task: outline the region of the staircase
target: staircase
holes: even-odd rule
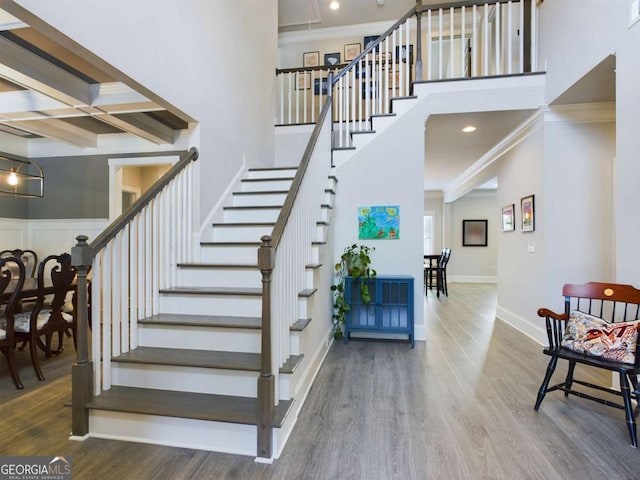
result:
[[[222,222],[213,224],[208,241],[203,241],[196,256],[199,262],[176,262],[175,286],[157,289],[157,313],[130,322],[131,348],[109,358],[109,369],[102,368],[103,388],[86,406],[89,410],[90,436],[257,456],[258,378],[261,368],[261,334],[262,278],[257,265],[257,250],[262,236],[271,234],[296,172],[296,168],[272,168],[268,169],[249,169],[242,180],[240,190],[233,193],[230,205],[223,208]],[[278,400],[272,420],[274,453],[278,456],[295,422],[302,400],[294,397],[312,372],[301,346],[310,343],[304,338],[311,322],[308,303],[316,291],[316,271],[321,267],[319,251],[324,244],[336,183],[335,176],[327,179],[324,204],[317,206],[317,237],[313,247],[315,260],[306,267],[306,288],[298,294],[300,307],[298,317],[290,322],[289,358],[279,366],[275,389]],[[115,331],[111,342],[118,341]]]

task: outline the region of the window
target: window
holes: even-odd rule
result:
[[[433,254],[433,249],[434,247],[433,242],[433,238],[434,214],[424,214],[423,243],[424,255],[429,255]]]

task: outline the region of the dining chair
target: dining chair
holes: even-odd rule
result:
[[[37,270],[38,264],[38,257],[35,251],[28,249],[25,250],[21,249],[15,249],[11,250],[4,250],[0,252],[0,258],[16,257],[20,259],[23,263],[25,267],[26,273],[29,277],[34,278]]]
[[[439,297],[441,292],[448,297],[447,276],[447,272],[446,274],[447,267],[451,254],[451,248],[443,248],[436,265],[430,265],[429,267],[425,267],[425,292],[431,289],[435,286],[437,296]]]
[[[20,258],[16,257],[4,257],[0,259],[0,299],[7,299],[2,302],[3,311],[3,315],[0,319],[0,350],[6,357],[9,370],[15,385],[17,389],[22,389],[23,387],[16,365],[15,358],[15,348],[16,344],[14,334],[14,326],[15,322],[14,315],[20,292],[22,290],[26,274],[26,270]]]
[[[64,351],[63,343],[64,334],[70,330],[76,346],[76,328],[74,315],[63,311],[67,293],[71,289],[76,273],[75,268],[71,266],[71,257],[67,252],[60,255],[51,255],[45,258],[38,267],[37,284],[37,299],[35,307],[31,312],[25,312],[15,315],[15,335],[17,341],[28,341],[32,363],[37,376],[40,380],[44,380],[37,353],[38,347],[44,352],[47,359]],[[57,333],[58,339],[58,347],[52,351],[52,337]],[[51,290],[53,294],[53,299],[50,304],[45,304],[45,298]],[[45,278],[50,275],[50,288],[45,288]]]

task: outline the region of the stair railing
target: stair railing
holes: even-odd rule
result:
[[[316,105],[322,105],[322,96],[328,94],[325,84],[332,73],[333,113],[336,123],[335,128],[334,147],[348,147],[350,143],[350,132],[370,130],[370,115],[383,115],[391,113],[391,99],[412,95],[412,82],[418,82],[521,74],[531,72],[536,63],[536,34],[537,0],[523,0],[459,1],[425,6],[418,0],[415,6],[385,32],[365,47],[362,53],[337,72],[327,67],[277,70],[277,113],[276,124],[285,125],[315,122]]]
[[[321,111],[271,235],[262,236],[258,253],[258,267],[262,274],[262,318],[261,371],[258,382],[258,457],[268,458],[272,457],[272,423],[274,408],[279,398],[278,385],[279,369],[290,356],[290,328],[299,318],[299,294],[306,289],[305,267],[313,262],[313,243],[316,237],[319,214],[331,168],[331,96],[329,95]]]
[[[192,216],[195,200],[193,194],[195,161],[198,157],[198,149],[192,148],[147,191],[88,245],[86,235],[77,236],[78,243],[72,250],[72,263],[77,269],[77,361],[72,370],[72,436],[83,437],[88,434],[88,411],[84,406],[93,396],[111,388],[111,358],[138,347],[137,320],[157,314],[159,310],[159,289],[174,286],[176,265],[191,260],[191,233],[193,229]],[[88,331],[87,333],[89,307],[92,332],[92,359],[89,358]],[[91,270],[91,305],[88,301],[87,277]]]

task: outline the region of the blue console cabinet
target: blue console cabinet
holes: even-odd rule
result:
[[[350,311],[346,313],[344,338],[344,344],[348,343],[351,332],[368,332],[398,334],[407,334],[412,348],[414,348],[414,278],[409,276],[378,276],[368,280],[371,302],[365,304],[361,301],[359,283],[362,279],[355,281],[350,277],[345,278],[345,297],[349,303]]]

